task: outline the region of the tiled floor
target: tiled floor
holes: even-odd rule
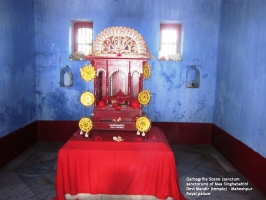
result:
[[[171,147],[174,153],[178,170],[179,182],[180,189],[186,198],[190,200],[253,200],[266,200],[266,197],[251,184],[247,180],[244,176],[239,173],[217,150],[211,146],[205,145],[176,145]],[[211,187],[211,182],[220,182],[211,180],[209,178],[213,179],[218,178],[238,178],[238,180],[230,182],[231,181],[220,181],[221,185],[226,182],[233,183],[239,183],[244,182],[248,183],[248,186],[237,186],[240,188],[252,188],[252,191],[230,191],[228,185],[227,191],[210,191]],[[193,193],[194,191],[188,190],[187,182],[188,183],[198,182],[196,181],[190,181],[193,177],[197,178],[201,178],[203,177],[208,179],[208,184],[207,188],[210,189],[203,192],[207,193],[210,192],[210,195],[195,196],[187,195],[186,196],[187,192]],[[226,188],[223,186],[221,187],[215,186],[212,188]],[[205,186],[199,186],[199,188],[205,188]],[[199,189],[195,192],[201,192]],[[198,183],[205,183],[202,181]]]
[[[38,143],[32,147],[0,170],[0,200],[37,200],[41,199],[46,200],[50,200],[55,196],[54,183],[58,148],[59,149],[64,143]],[[237,171],[211,146],[205,145],[201,146],[195,145],[173,145],[172,147],[176,160],[178,171],[180,189],[187,199],[192,200],[196,199],[205,200],[262,200],[266,199],[256,188],[250,184],[245,188],[252,188],[252,191],[210,191],[210,183],[213,182],[208,180],[208,187],[198,186],[200,187],[188,186],[195,190],[188,190],[187,183],[193,183],[198,181],[191,179],[195,178],[208,177],[214,178],[229,177],[240,178],[239,182],[247,182],[247,180]],[[196,196],[186,195],[187,193],[200,192],[199,188],[205,188],[204,192],[206,193],[210,192],[210,195],[200,196]],[[203,183],[204,181],[198,182]]]

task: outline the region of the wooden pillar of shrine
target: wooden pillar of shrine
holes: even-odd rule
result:
[[[128,77],[128,106],[130,106],[131,96],[131,61],[129,61]]]
[[[94,96],[97,100],[97,93],[96,87],[97,89],[97,84],[98,80],[97,71],[96,72],[96,76],[94,80]],[[97,105],[97,101],[96,99],[94,102],[94,107],[98,106]],[[96,65],[95,64],[94,60],[91,60],[91,61],[92,66]]]
[[[108,60],[106,60],[106,105],[110,104],[109,103],[109,75],[108,64]]]
[[[143,87],[143,75],[144,74],[140,73],[139,80],[139,93],[142,91]]]
[[[99,95],[99,99],[97,100],[101,100],[103,95],[102,88],[102,78],[103,80],[102,72],[99,72],[98,76],[97,74],[98,80],[98,90],[99,94],[97,95]]]

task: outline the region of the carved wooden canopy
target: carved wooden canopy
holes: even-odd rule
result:
[[[138,32],[133,29],[125,27],[111,27],[105,29],[97,35],[93,44],[93,56],[104,56],[111,57],[118,56],[135,57],[139,57],[152,58],[152,56],[151,56],[148,48],[143,37]]]

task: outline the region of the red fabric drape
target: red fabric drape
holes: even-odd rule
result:
[[[123,131],[92,131],[92,137],[87,139],[76,133],[71,138],[59,151],[56,178],[56,200],[63,200],[65,194],[75,195],[79,193],[102,194],[119,195],[117,194],[134,195],[152,195],[164,200],[168,197],[176,199],[184,199],[178,187],[178,179],[174,156],[168,143],[162,131],[156,127],[152,127],[150,131],[148,140],[143,140],[133,132]],[[113,140],[113,136],[119,135],[125,140],[121,142],[117,142]]]

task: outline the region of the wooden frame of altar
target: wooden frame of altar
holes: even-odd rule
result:
[[[96,77],[94,81],[94,94],[95,98],[94,107],[94,129],[102,129],[106,130],[113,129],[136,130],[135,125],[135,119],[142,115],[142,108],[137,99],[138,94],[143,88],[143,67],[147,60],[143,58],[120,58],[94,57],[90,57],[91,62],[96,71]]]
[[[94,80],[94,108],[92,120],[93,120],[93,129],[108,130],[137,130],[135,126],[136,119],[142,116],[142,103],[140,103],[138,97],[139,93],[143,91],[143,72],[149,58],[152,58],[142,36],[136,31],[132,29],[124,27],[112,27],[104,30],[97,36],[94,42],[92,55],[85,56],[90,61],[96,72],[96,76]],[[148,66],[148,74],[150,73],[150,69]]]

